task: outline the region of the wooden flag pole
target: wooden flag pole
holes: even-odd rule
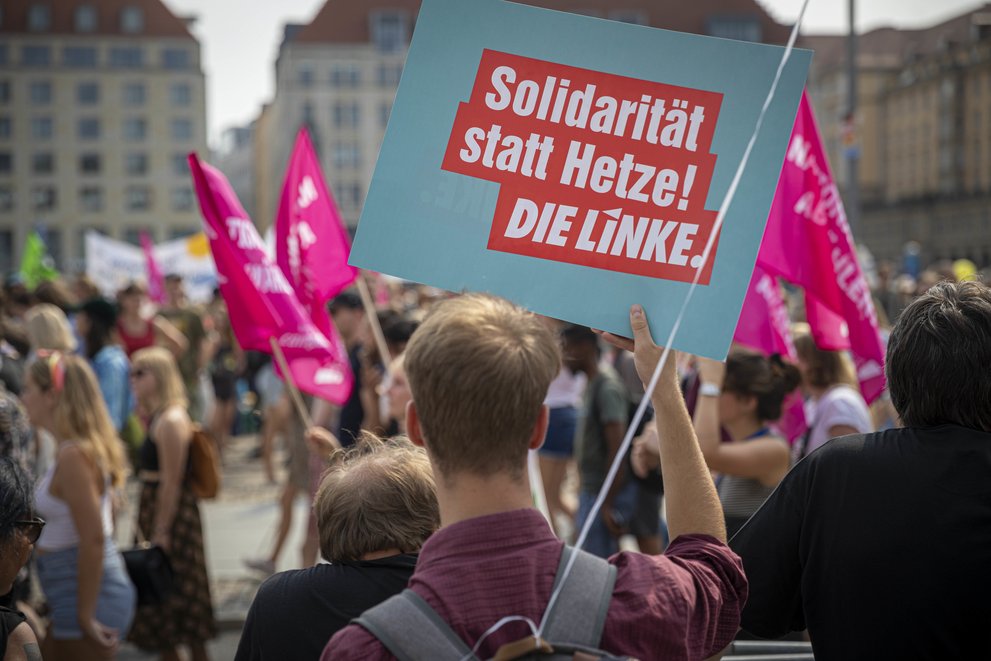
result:
[[[384,366],[388,368],[392,361],[391,355],[388,349],[386,341],[379,322],[375,306],[366,283],[362,275],[357,278],[357,285],[361,299],[365,308],[374,339]]]
[[[313,422],[306,407],[299,390],[294,380],[283,352],[275,337],[270,337],[270,344],[273,352],[273,356],[277,362],[283,377],[284,382],[289,391],[293,403],[306,429],[313,427]]]

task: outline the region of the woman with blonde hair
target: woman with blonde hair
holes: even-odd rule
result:
[[[178,660],[178,645],[188,645],[193,661],[208,659],[205,644],[216,632],[205,559],[201,520],[197,500],[188,481],[188,452],[193,426],[187,411],[186,391],[173,355],[162,347],[140,349],[132,355],[131,381],[139,412],[147,421],[148,434],[140,450],[140,472],[141,490],[138,525],[145,537],[166,551],[174,569],[176,582],[170,595],[163,603],[139,607],[129,640],[142,649],[159,651],[162,660]]]
[[[47,523],[37,543],[39,577],[50,608],[52,622],[44,643],[45,659],[94,659],[112,656],[133,618],[136,595],[113,539],[112,494],[123,487],[126,475],[125,456],[99,391],[95,376],[84,358],[42,350],[28,367],[21,397],[32,424],[48,431],[57,441],[56,458],[35,487],[35,510]]]
[[[31,346],[32,355],[39,350],[57,351],[68,354],[76,351],[78,343],[73,333],[72,328],[64,312],[55,305],[48,303],[41,303],[30,308],[25,315],[25,324],[27,333]]]

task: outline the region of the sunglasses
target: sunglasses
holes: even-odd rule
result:
[[[46,523],[45,520],[39,517],[35,517],[30,520],[18,520],[13,523],[24,535],[27,540],[33,545],[37,542]]]

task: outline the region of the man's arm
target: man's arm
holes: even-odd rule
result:
[[[675,356],[673,352],[667,358],[651,400],[655,409],[661,471],[664,482],[668,529],[672,540],[683,534],[705,534],[726,542],[726,533],[721,504],[698,443],[680,390],[675,367]],[[633,351],[638,374],[646,387],[661,357],[663,349],[654,343],[642,307],[635,304],[631,310],[631,326],[634,337],[633,341],[606,333],[604,337],[617,346]]]

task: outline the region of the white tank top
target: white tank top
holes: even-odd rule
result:
[[[50,494],[51,481],[58,466],[57,461],[52,463],[35,488],[35,511],[47,522],[39,539],[37,545],[40,550],[50,552],[62,550],[78,546],[79,536],[68,505],[64,501]],[[113,532],[112,511],[109,484],[107,484],[100,502],[102,527],[105,539],[112,538]]]

